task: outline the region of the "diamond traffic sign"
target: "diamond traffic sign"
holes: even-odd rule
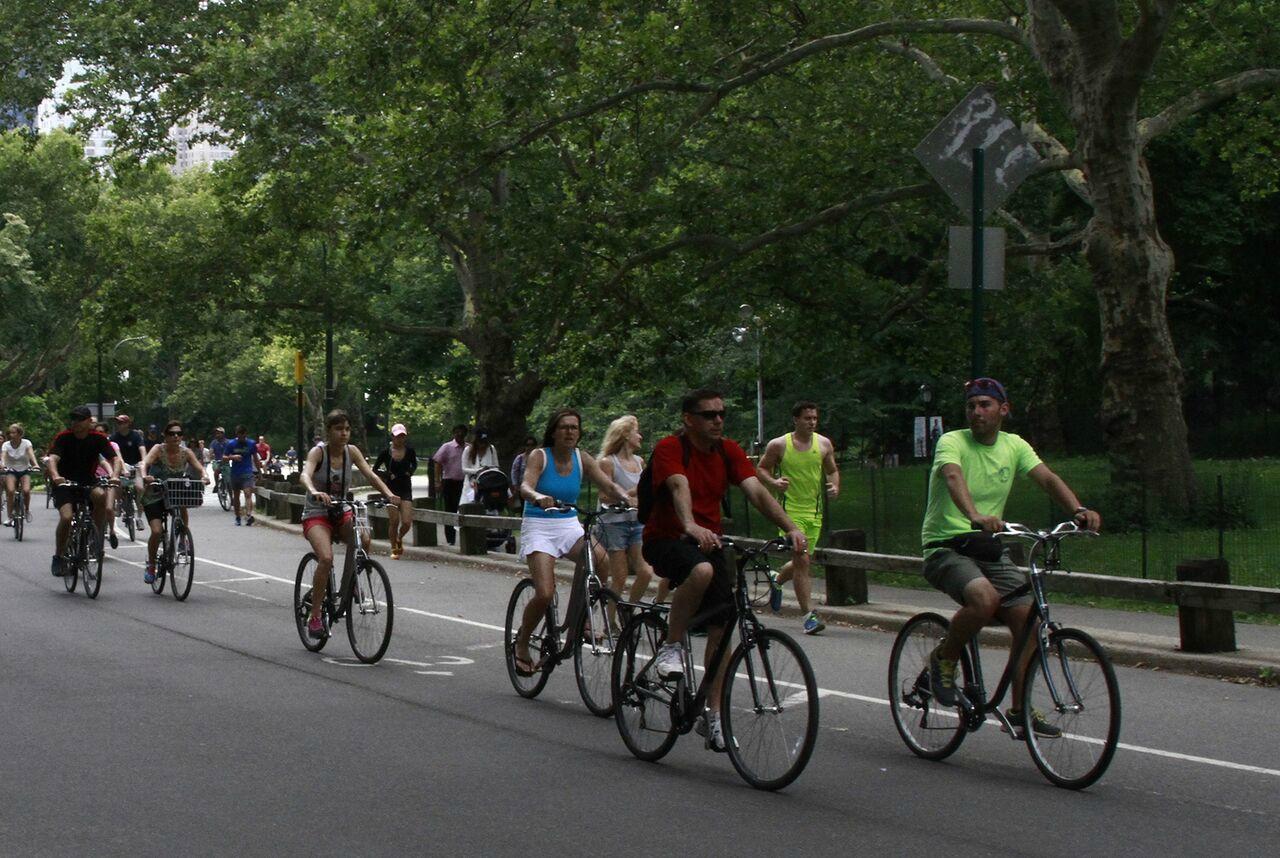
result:
[[[973,163],[972,149],[983,148],[986,167],[983,194],[984,209],[996,210],[1036,168],[1040,158],[1014,122],[997,104],[993,94],[984,86],[977,86],[913,149],[915,156],[949,196],[966,218],[972,218]]]

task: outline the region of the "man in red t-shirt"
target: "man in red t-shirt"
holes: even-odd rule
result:
[[[721,547],[720,503],[730,484],[737,485],[751,503],[791,538],[794,551],[802,555],[807,549],[806,538],[756,476],[754,467],[736,442],[723,438],[725,411],[722,395],[714,390],[702,389],[689,393],[682,402],[683,435],[689,446],[687,467],[685,462],[685,443],[678,434],[666,437],[655,445],[651,458],[654,503],[643,533],[643,555],[658,575],[670,583],[673,593],[667,641],[658,652],[655,667],[662,678],[683,674],[684,668],[683,642],[689,620],[701,608],[709,609],[732,601],[733,577]],[[708,694],[707,745],[714,750],[724,751],[718,708],[727,658]],[[724,631],[724,619],[708,625],[704,663],[711,658]]]

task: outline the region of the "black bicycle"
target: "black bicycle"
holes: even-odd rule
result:
[[[141,505],[138,500],[135,484],[136,465],[129,465],[122,476],[120,488],[116,497],[114,514],[123,520],[130,541],[135,541],[138,532],[143,532],[146,528]]]
[[[571,504],[552,508],[561,511],[577,510],[583,518],[584,530],[583,559],[577,563],[563,625],[559,622],[559,593],[553,592],[551,603],[529,636],[529,650],[534,661],[532,670],[521,670],[516,661],[515,641],[527,606],[536,595],[533,579],[525,578],[516,585],[509,600],[504,629],[504,643],[509,677],[517,693],[526,698],[534,698],[540,693],[557,665],[572,655],[576,680],[582,700],[592,714],[608,718],[614,710],[610,684],[610,665],[620,628],[618,616],[619,597],[601,581],[596,571],[593,550],[595,524],[601,515],[631,512],[632,508],[625,505],[609,505],[595,511],[585,511]]]
[[[161,521],[161,536],[151,588],[156,595],[162,594],[168,581],[172,582],[171,593],[179,601],[185,601],[193,583],[195,558],[193,538],[181,510],[202,506],[205,492],[203,481],[183,478],[165,480],[162,487],[165,514]]]
[[[970,640],[959,661],[964,687],[957,689],[957,706],[942,706],[932,693],[929,677],[929,656],[946,635],[950,621],[931,611],[913,616],[898,633],[891,652],[888,681],[891,713],[897,730],[909,748],[924,759],[942,760],[957,750],[967,734],[982,728],[990,714],[1015,740],[1024,740],[1037,767],[1054,785],[1081,790],[1097,781],[1105,772],[1117,747],[1121,721],[1121,705],[1118,685],[1110,659],[1103,648],[1085,631],[1061,626],[1051,620],[1043,578],[1043,571],[1060,568],[1060,541],[1068,536],[1097,535],[1068,521],[1046,532],[1011,523],[997,537],[1031,541],[1028,582],[1003,597],[1002,605],[1031,592],[1033,616],[1011,650],[1009,660],[994,694],[988,698],[983,679],[977,634]],[[1015,701],[1030,729],[1012,724],[999,707],[1012,682],[1019,658],[1034,631],[1036,652],[1024,673],[1022,700]]]
[[[23,495],[22,478],[26,475],[26,471],[4,470],[4,475],[13,477],[15,481],[12,509],[6,510],[11,520],[16,541],[22,542],[25,530],[25,524],[28,512]],[[0,503],[0,508],[4,507]]]
[[[738,546],[729,538],[721,537],[725,549],[738,549],[733,601],[698,613],[690,622],[690,628],[707,621],[727,620],[726,627],[701,683],[693,690],[689,682],[695,670],[687,636],[684,642],[684,675],[663,680],[655,666],[658,649],[666,640],[668,605],[631,604],[632,614],[623,629],[612,664],[612,686],[618,730],[626,747],[641,760],[656,761],[669,753],[679,735],[689,733],[705,715],[705,706],[712,680],[726,656],[735,624],[740,641],[729,658],[720,709],[725,748],[737,772],[756,789],[777,790],[793,782],[808,764],[817,737],[819,714],[818,690],[812,667],[802,648],[788,634],[764,627],[751,609],[747,577],[768,568],[767,551],[790,549],[789,541],[780,537],[754,549]]]
[[[96,599],[102,582],[103,548],[103,536],[93,517],[90,493],[95,488],[106,488],[114,483],[106,478],[100,478],[95,485],[86,485],[68,481],[63,482],[59,486],[71,491],[73,510],[63,561],[63,581],[67,592],[75,592],[78,580],[82,581],[85,594],[92,599]]]
[[[329,505],[335,511],[352,510],[354,549],[348,553],[339,590],[334,589],[336,559],[327,579],[321,612],[325,633],[318,639],[311,639],[307,627],[311,612],[315,572],[318,562],[315,552],[307,552],[300,561],[295,580],[293,612],[298,633],[305,648],[313,653],[322,650],[330,638],[333,625],[345,617],[349,642],[356,657],[362,663],[371,664],[381,660],[389,645],[394,620],[394,604],[388,576],[383,567],[366,552],[371,533],[367,516],[367,506],[386,506],[370,498],[368,502],[341,500]]]

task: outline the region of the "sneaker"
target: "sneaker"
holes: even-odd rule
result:
[[[705,748],[717,752],[725,752],[726,748],[719,714],[708,712],[695,723],[695,732],[705,738]]]
[[[154,582],[156,577],[155,572],[155,563],[148,562],[146,566],[144,574],[144,583],[151,584]]]
[[[242,522],[242,521],[240,516],[236,516],[235,519],[235,525],[237,526],[241,526]]]
[[[957,661],[941,658],[937,648],[929,656],[929,674],[931,691],[936,700],[944,706],[951,707],[957,705],[955,677],[957,670]]]
[[[57,555],[52,556],[51,570],[53,577],[65,577],[63,559]]]
[[[770,608],[775,614],[781,612],[783,601],[783,589],[776,572],[770,570],[769,575],[770,590],[769,603]]]
[[[806,616],[803,622],[803,630],[805,634],[810,635],[818,634],[826,628],[825,624],[814,611],[810,611]]]
[[[252,526],[255,521],[255,517],[252,515],[248,515],[245,522],[246,526]]]
[[[308,636],[313,640],[320,640],[324,638],[325,634],[323,619],[319,617],[314,617],[309,620],[307,628]]]
[[[32,512],[28,509],[25,514],[25,520],[28,522],[32,521]]]
[[[117,535],[113,529],[108,535],[109,542],[112,549],[118,549],[119,544]]]
[[[666,643],[660,647],[655,660],[655,665],[658,676],[663,679],[673,678],[683,676],[684,670],[683,647],[678,643]]]
[[[1032,709],[1032,716],[1033,729],[1036,735],[1048,738],[1058,738],[1062,736],[1062,730],[1044,719],[1042,712],[1037,709]],[[1025,720],[1024,713],[1009,707],[1005,713],[1010,725],[1013,729],[1016,738],[1022,738],[1025,730]],[[1001,728],[1003,732],[1009,732],[1008,728],[1002,724]]]
[[[4,522],[4,527],[13,527],[14,523],[12,518],[7,518]]]

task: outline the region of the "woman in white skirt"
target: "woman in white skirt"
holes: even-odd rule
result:
[[[557,558],[566,557],[578,560],[585,543],[583,529],[575,511],[557,511],[552,508],[564,503],[577,504],[584,475],[603,490],[616,497],[627,497],[627,490],[604,475],[594,458],[578,448],[581,432],[581,415],[574,409],[562,409],[551,415],[541,446],[528,455],[523,480],[518,490],[524,502],[520,539],[520,556],[526,560],[535,588],[534,597],[526,606],[514,645],[516,669],[520,675],[531,675],[541,666],[533,662],[529,649],[529,637],[539,618],[544,615],[555,590],[554,565]],[[595,544],[595,564],[600,571],[607,568],[607,558],[601,546]]]

